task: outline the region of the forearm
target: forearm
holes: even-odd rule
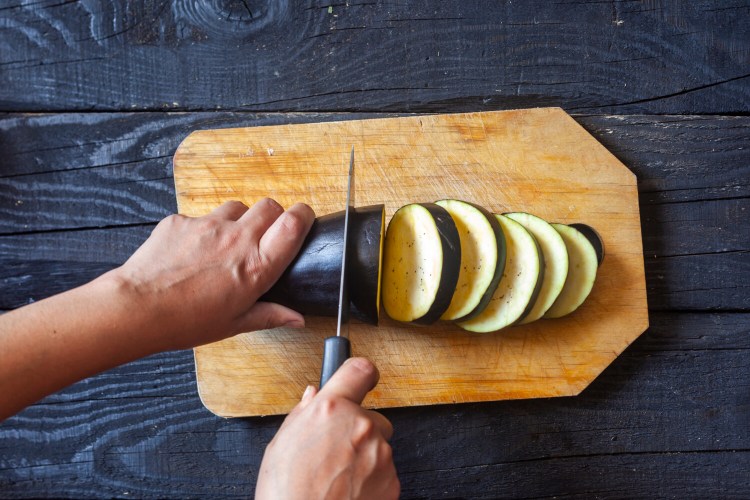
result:
[[[149,331],[156,326],[149,319],[150,312],[147,305],[140,304],[131,287],[114,273],[109,273],[88,284],[0,316],[0,421],[43,397],[83,378],[166,348],[157,343],[158,336]]]

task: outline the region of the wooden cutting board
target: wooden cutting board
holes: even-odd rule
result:
[[[226,200],[237,199],[249,204],[269,195],[287,207],[298,201],[307,202],[320,215],[343,209],[349,149],[355,145],[357,206],[385,203],[387,221],[401,205],[453,197],[475,202],[494,212],[527,211],[550,221],[589,223],[601,233],[607,253],[591,295],[578,311],[562,319],[540,321],[490,334],[470,334],[448,323],[419,328],[395,323],[381,313],[380,327],[351,324],[353,355],[369,357],[380,368],[381,381],[364,402],[374,408],[574,395],[580,392],[648,326],[646,295],[636,177],[560,108],[540,109],[198,131],[186,138],[174,155],[174,173],[179,213],[195,216],[206,214]],[[246,416],[288,413],[309,383],[317,386],[324,338],[336,332],[334,318],[308,318],[306,330],[279,329],[249,333],[194,349],[199,395],[208,409],[221,416]]]

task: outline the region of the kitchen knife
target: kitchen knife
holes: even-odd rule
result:
[[[351,220],[354,210],[354,147],[352,146],[350,156],[345,214],[344,222],[340,285],[336,336],[325,338],[323,360],[319,388],[322,388],[336,371],[350,356],[349,325],[349,309],[350,303],[348,289],[348,269],[350,262],[349,247]]]

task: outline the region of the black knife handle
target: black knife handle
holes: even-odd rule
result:
[[[339,336],[333,336],[325,339],[324,348],[323,361],[320,380],[319,389],[322,389],[323,387],[342,364],[349,358],[351,353],[350,342],[348,338]]]

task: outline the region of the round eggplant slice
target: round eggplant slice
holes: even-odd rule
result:
[[[502,215],[495,215],[502,228],[506,243],[506,262],[502,278],[487,307],[478,315],[467,321],[458,322],[458,325],[465,330],[482,333],[496,331],[513,324],[531,308],[541,288],[544,272],[544,262],[541,249],[530,232],[514,220]]]
[[[540,319],[552,305],[560,294],[566,281],[568,273],[568,254],[566,245],[559,233],[546,221],[529,213],[518,212],[504,214],[524,226],[534,237],[541,248],[545,267],[540,292],[529,313],[521,318],[518,324],[526,324]]]
[[[465,321],[480,314],[487,307],[502,276],[505,260],[505,241],[501,227],[496,218],[482,207],[459,200],[440,200],[436,204],[446,209],[453,219],[457,227],[461,245],[461,266],[458,281],[449,307],[440,318],[444,320]]]
[[[432,203],[406,205],[396,212],[388,225],[385,240],[382,286],[383,305],[388,316],[398,321],[426,325],[437,321],[449,306],[458,279],[461,259],[461,247],[458,232],[451,216],[444,208]]]
[[[601,266],[605,255],[605,250],[603,240],[598,232],[592,227],[586,224],[580,223],[575,223],[568,226],[575,228],[585,236],[593,246],[597,255],[598,265]]]
[[[345,212],[341,211],[317,218],[306,238],[299,253],[272,288],[258,300],[277,303],[291,308],[305,315],[337,317],[338,307]],[[348,267],[349,273],[350,316],[363,322],[377,325],[380,305],[380,272],[383,246],[384,218],[384,204],[355,208],[350,224],[350,254],[351,262]]]
[[[558,318],[574,312],[586,299],[593,287],[598,267],[598,261],[596,251],[586,236],[576,229],[567,225],[555,223],[551,225],[558,231],[566,245],[569,258],[569,265],[568,276],[560,294],[548,311],[544,314],[544,318]]]

